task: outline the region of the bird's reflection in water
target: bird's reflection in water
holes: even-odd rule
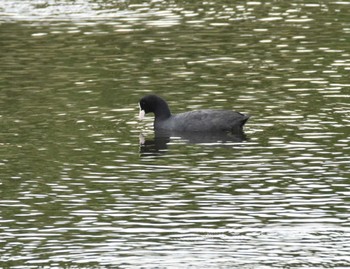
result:
[[[140,152],[141,156],[155,156],[163,154],[167,151],[169,142],[173,140],[180,140],[192,144],[200,144],[220,146],[228,146],[233,143],[239,143],[248,139],[242,129],[234,132],[220,132],[210,133],[188,132],[179,132],[159,131],[155,131],[154,138],[150,139],[145,138],[141,132],[140,137]]]

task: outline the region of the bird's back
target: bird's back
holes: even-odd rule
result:
[[[206,109],[204,110],[200,110],[182,113],[173,115],[165,121],[156,122],[155,127],[159,129],[175,130],[179,131],[208,132],[229,131],[238,130],[242,128],[245,123],[249,118],[249,116],[237,112],[226,110],[218,110]]]

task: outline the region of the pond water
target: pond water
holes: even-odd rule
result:
[[[0,263],[3,268],[342,268],[350,267],[350,89],[350,2],[346,1],[156,1],[77,1],[1,0],[0,5],[0,157]],[[251,115],[242,136],[226,140],[201,135],[194,137],[156,137],[152,129],[152,114],[142,123],[137,120],[139,98],[148,93],[157,93],[167,100],[174,113],[203,108],[233,109]]]

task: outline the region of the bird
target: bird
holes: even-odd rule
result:
[[[251,116],[230,110],[206,109],[192,111],[176,114],[172,114],[166,101],[158,95],[150,94],[143,97],[139,101],[140,112],[139,115],[139,119],[142,120],[147,113],[154,113],[154,130],[159,131],[186,132],[227,132],[242,131],[244,125]]]

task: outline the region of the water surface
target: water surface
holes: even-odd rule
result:
[[[349,225],[350,135],[349,73],[350,67],[350,6],[348,2],[286,1],[223,1],[196,3],[185,1],[5,1],[0,2],[0,125],[0,247],[0,262],[3,268],[297,268],[344,268],[350,265],[349,254],[350,229]],[[157,93],[167,99],[173,113],[203,108],[233,109],[252,115],[246,126],[244,136],[226,139],[204,136],[190,137],[172,136],[159,139],[153,131],[151,114],[143,124],[137,118],[139,98],[150,92]]]

